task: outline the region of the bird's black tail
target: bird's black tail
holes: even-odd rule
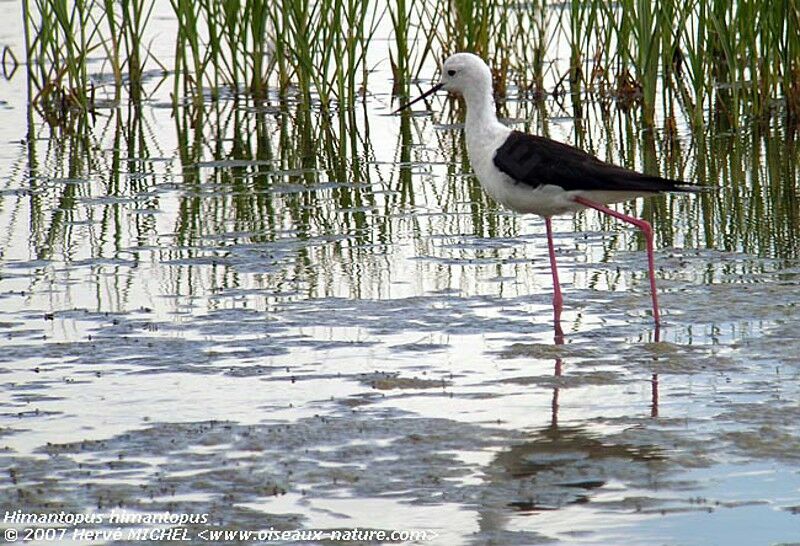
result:
[[[688,193],[700,193],[713,191],[717,189],[714,187],[702,185],[698,183],[649,175],[640,175],[636,181],[646,187],[654,191],[661,192]]]

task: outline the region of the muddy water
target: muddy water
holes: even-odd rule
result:
[[[647,216],[656,227],[659,288],[666,323],[657,335],[651,324],[642,242],[630,231],[587,214],[555,221],[565,299],[563,338],[554,334],[544,226],[538,218],[514,218],[483,198],[464,161],[459,126],[444,101],[434,101],[436,112],[392,118],[389,91],[380,87],[343,124],[349,133],[325,136],[321,119],[292,100],[254,107],[225,100],[209,106],[200,119],[155,97],[137,115],[126,108],[104,110],[87,140],[52,131],[36,116],[28,126],[24,77],[0,80],[0,226],[0,335],[2,505],[6,510],[208,514],[213,529],[426,529],[437,534],[433,544],[747,544],[800,542],[800,356],[796,324],[800,287],[797,254],[797,150],[779,132],[662,140],[638,129],[607,134],[598,120],[576,122],[553,102],[544,117],[523,101],[504,104],[506,116],[638,168],[654,160],[657,167],[723,187],[707,196],[636,202],[629,210]],[[2,40],[19,48],[21,36],[5,29]]]

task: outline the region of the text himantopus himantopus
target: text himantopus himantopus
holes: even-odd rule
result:
[[[641,173],[604,162],[578,148],[543,137],[512,130],[497,119],[492,90],[492,77],[490,69],[480,57],[470,53],[458,53],[449,57],[443,64],[440,83],[416,99],[397,109],[402,110],[441,89],[462,95],[467,107],[465,127],[467,150],[472,167],[485,191],[498,202],[518,213],[533,213],[544,217],[548,241],[549,255],[554,288],[553,303],[556,323],[559,319],[563,301],[560,288],[552,233],[551,216],[574,212],[588,207],[638,227],[643,232],[646,241],[653,314],[656,325],[661,323],[655,281],[652,228],[648,222],[610,209],[605,205],[664,192],[690,192],[700,190],[696,184]]]

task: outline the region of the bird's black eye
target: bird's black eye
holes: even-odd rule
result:
[[[449,76],[455,76],[456,72],[456,70],[450,69],[452,70],[448,70],[447,72]]]

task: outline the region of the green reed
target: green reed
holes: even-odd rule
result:
[[[271,67],[268,61],[269,47],[274,41],[269,39],[268,34],[269,22],[273,16],[269,9],[272,4],[269,0],[253,0],[245,3],[239,23],[239,28],[244,30],[244,35],[238,48],[246,61],[240,70],[237,60],[233,59],[234,73],[234,81],[238,88],[236,73],[240,71],[244,74],[245,81],[249,81],[251,94],[258,99],[263,99],[266,95]],[[236,33],[234,24],[227,24],[228,48],[235,51],[240,34]],[[226,20],[235,21],[235,12],[229,9],[226,13]],[[285,82],[280,86],[285,89]]]
[[[395,52],[390,51],[390,59],[394,81],[393,90],[394,94],[401,93],[404,95],[408,95],[408,82],[410,70],[409,66],[411,62],[410,57],[409,38],[411,14],[406,6],[406,0],[399,0],[395,3],[392,3],[389,8],[389,13],[393,24],[395,44]]]
[[[198,2],[170,0],[176,23],[173,99],[176,103],[188,98],[199,105],[207,96],[216,100],[224,87],[235,94],[249,93],[257,99],[265,99],[271,79],[283,93],[295,84],[310,103],[313,94],[327,110],[334,99],[347,104],[354,101],[368,77],[365,55],[380,18],[376,5],[362,0],[328,0],[312,3],[296,0],[275,2],[264,0],[202,0]],[[115,100],[119,100],[123,82],[127,81],[128,96],[137,103],[142,97],[142,77],[146,60],[153,59],[148,50],[148,25],[155,4],[154,0],[82,0],[73,3],[62,0],[24,0],[23,5],[30,79],[36,90],[33,102],[54,111],[73,109],[88,111],[92,108],[94,85],[86,64],[90,59],[103,61],[110,68],[115,84]]]
[[[114,0],[104,0],[104,13],[109,29],[108,39],[112,47],[112,52],[106,53],[113,68],[116,86],[116,101],[121,97],[119,91],[123,84],[123,73],[127,68],[128,82],[128,90],[133,100],[138,102],[142,97],[142,78],[146,62],[150,57],[143,42],[146,29],[155,4],[155,0],[119,0],[117,13]],[[120,53],[120,44],[123,51]]]
[[[350,104],[355,100],[368,75],[365,63],[366,52],[380,18],[376,5],[362,0],[322,0],[315,2],[300,0],[238,0],[189,2],[185,0],[171,0],[178,22],[175,73],[183,82],[183,94],[179,95],[179,83],[175,83],[175,97],[202,97],[206,90],[214,100],[224,86],[235,94],[248,92],[257,99],[264,99],[272,82],[280,93],[286,93],[293,85],[308,103],[319,101],[321,109],[330,110],[332,100]]]
[[[201,4],[190,0],[170,0],[178,25],[175,50],[175,76],[173,84],[173,101],[178,101],[185,97],[194,99],[195,103],[199,104],[203,101],[204,85],[206,78],[206,58],[205,51],[200,35],[201,27]]]
[[[579,115],[584,94],[640,112],[643,123],[651,127],[661,122],[671,131],[679,114],[698,132],[708,121],[737,129],[746,118],[765,123],[778,116],[797,126],[800,115],[800,0],[678,1],[623,0],[613,3],[597,0],[556,4],[541,0],[521,4],[495,0],[404,0],[386,5],[363,0],[169,0],[175,17],[175,49],[173,95],[174,102],[216,100],[224,92],[264,100],[271,89],[283,96],[295,93],[326,111],[355,102],[365,92],[371,68],[365,60],[382,17],[388,13],[394,37],[387,53],[392,66],[395,92],[407,93],[409,82],[455,51],[472,51],[486,58],[493,68],[498,95],[534,90],[537,96],[565,93],[566,83]],[[51,116],[60,109],[92,109],[93,85],[87,62],[99,58],[112,68],[118,101],[125,81],[132,100],[141,100],[145,62],[158,62],[148,52],[150,21],[156,0],[24,0],[22,6],[28,43],[28,66],[37,104],[47,104]]]
[[[537,1],[520,5],[486,0],[429,0],[422,5],[434,5],[429,11],[443,14],[441,25],[432,25],[428,33],[436,38],[425,46],[437,60],[459,50],[472,51],[488,59],[496,73],[496,91],[501,97],[507,93],[506,76],[516,82],[521,93],[529,89],[556,94],[563,92],[563,82],[569,81],[573,100],[581,101],[581,93],[616,102],[621,107],[638,109],[645,124],[652,127],[660,117],[669,131],[674,130],[676,113],[685,116],[694,130],[701,130],[706,121],[706,111],[715,112],[710,121],[737,128],[744,118],[766,121],[778,115],[797,125],[800,105],[800,34],[795,31],[800,20],[800,0],[782,2],[702,0],[652,2],[640,0],[570,2],[567,7]],[[401,35],[409,26],[399,10],[392,13],[396,34]],[[413,53],[413,40],[408,44],[397,44],[405,60]],[[560,55],[565,48],[570,52],[568,62]]]
[[[127,91],[136,102],[141,98],[143,70],[149,55],[143,39],[154,5],[154,0],[80,0],[73,2],[62,0],[24,0],[22,5],[27,55],[28,78],[32,89],[31,102],[52,125],[65,125],[71,116],[92,111],[95,107],[96,85],[88,67],[90,61],[101,60],[111,67],[115,89],[115,100],[120,100],[120,91],[127,78]]]
[[[93,93],[89,83],[87,64],[89,56],[97,46],[96,39],[98,27],[92,24],[91,10],[93,3],[82,0],[71,2],[63,0],[24,0],[22,5],[25,29],[29,80],[34,87],[33,103],[47,119],[51,120],[53,124],[61,124],[72,109],[87,110],[92,106]]]
[[[800,61],[797,33],[789,30],[790,21],[797,18],[799,3],[795,0],[778,3],[750,0],[734,3],[717,0],[709,3],[699,0],[684,2],[669,1],[654,3],[637,0],[624,0],[616,4],[590,2],[573,5],[571,36],[572,50],[603,52],[602,73],[617,80],[617,99],[630,99],[641,106],[643,122],[652,127],[659,96],[667,119],[674,108],[673,99],[679,99],[685,115],[695,129],[699,130],[704,123],[703,112],[709,108],[717,114],[715,120],[737,128],[743,116],[766,120],[778,113],[793,121],[797,96],[795,71]],[[776,101],[784,104],[784,112],[775,112]],[[593,17],[597,5],[601,5],[602,17]]]

